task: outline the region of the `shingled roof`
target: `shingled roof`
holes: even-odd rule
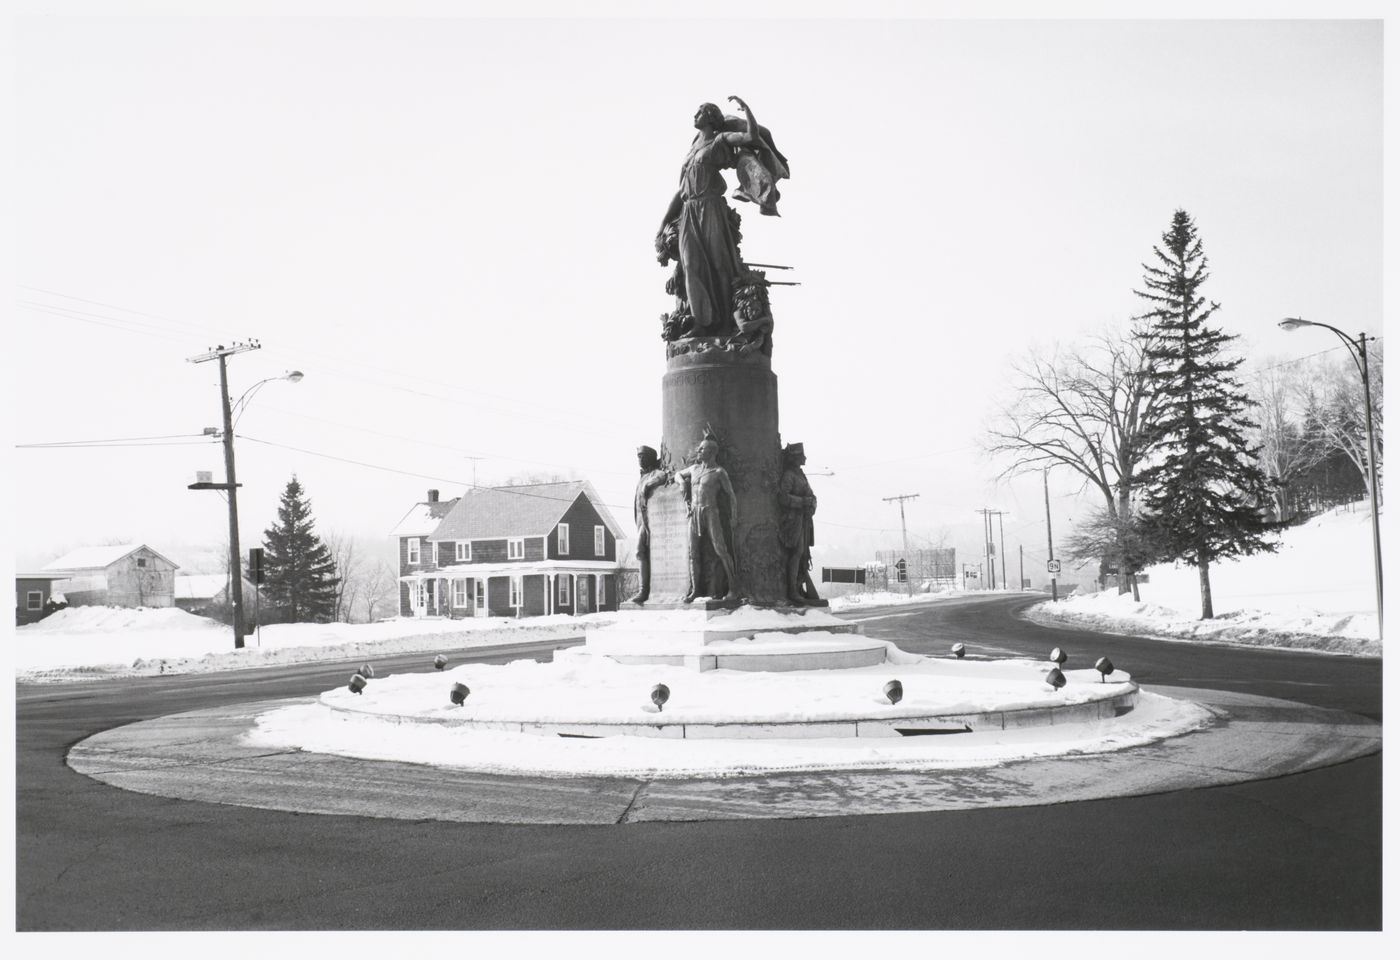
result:
[[[626,536],[588,481],[567,481],[502,487],[468,489],[431,535],[431,540],[446,541],[476,540],[549,535],[580,496],[586,495],[616,539]]]

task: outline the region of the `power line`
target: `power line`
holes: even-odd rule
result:
[[[114,445],[129,442],[154,441],[185,439],[207,439],[201,434],[181,434],[177,435],[168,435],[137,437],[105,438],[82,440],[57,441],[17,444],[16,447],[33,448],[85,445]]]
[[[444,477],[386,466],[265,440],[244,435],[237,435],[239,439],[358,466],[418,478],[459,485],[468,489],[482,489],[537,499],[541,499],[569,503],[577,497],[562,497],[524,492],[517,486],[480,487],[467,480]],[[632,505],[607,503],[603,505],[619,510],[623,510]],[[554,483],[572,483],[581,481],[567,480]]]

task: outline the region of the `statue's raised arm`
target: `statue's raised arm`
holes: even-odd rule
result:
[[[777,215],[777,181],[789,175],[787,161],[777,150],[769,131],[757,123],[747,102],[736,96],[729,97],[743,111],[743,118],[724,115],[714,103],[701,104],[692,122],[697,131],[681,168],[679,187],[668,206],[655,239],[657,260],[663,265],[676,264],[665,287],[676,299],[676,308],[664,318],[663,337],[671,341],[684,337],[726,337],[736,333],[734,291],[751,280],[739,253],[739,218],[725,200],[726,185],[721,170],[736,168],[739,181],[734,198],[756,203],[764,215]]]

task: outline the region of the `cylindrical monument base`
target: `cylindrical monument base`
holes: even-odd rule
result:
[[[699,353],[685,353],[670,357],[662,385],[662,460],[672,471],[687,467],[700,441],[709,434],[719,442],[718,462],[728,473],[736,498],[735,544],[740,596],[757,603],[780,603],[785,597],[783,557],[778,538],[778,508],[776,496],[781,470],[777,383],[766,355],[713,350]],[[676,536],[676,525],[670,525],[664,533],[652,526],[653,558],[658,555],[656,536]],[[670,554],[676,545],[664,544],[661,550]]]

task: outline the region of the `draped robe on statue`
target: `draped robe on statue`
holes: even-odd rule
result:
[[[777,180],[789,176],[786,161],[773,145],[766,128],[758,127],[759,143],[738,147],[730,145],[719,135],[707,141],[698,134],[685,160],[680,177],[681,208],[677,228],[679,259],[684,280],[684,294],[694,321],[693,333],[702,336],[725,336],[735,332],[732,297],[735,281],[743,269],[724,191],[723,169],[735,168],[740,182],[734,198],[757,203],[764,215],[777,215]],[[747,123],[736,117],[725,117],[724,132],[746,132]]]

